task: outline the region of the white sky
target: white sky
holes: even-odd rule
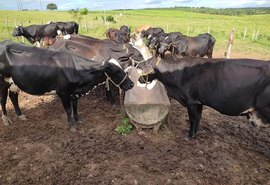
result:
[[[203,7],[222,8],[226,8],[259,7],[270,7],[270,0],[106,0],[49,0],[0,0],[1,5],[0,8],[2,10],[17,10],[17,2],[22,1],[23,7],[25,9],[41,9],[41,4],[44,11],[48,3],[52,3],[56,4],[59,10],[66,10],[80,8],[86,8],[90,10],[100,10],[123,9],[134,9],[149,8],[162,7],[185,6],[198,7],[205,6]]]

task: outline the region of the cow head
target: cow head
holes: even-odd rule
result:
[[[138,68],[142,70],[142,73],[140,78],[139,79],[140,83],[145,83],[150,82],[155,79],[156,79],[156,77],[155,68],[158,67],[161,60],[162,59],[158,57],[156,58],[157,57],[153,57],[147,60],[148,61],[143,62],[138,65]]]
[[[127,25],[122,25],[120,28],[121,31],[125,32],[128,36],[129,38],[130,36],[130,31],[131,33],[130,27],[126,26]]]
[[[141,35],[141,38],[148,37],[148,32],[146,30],[142,30],[141,33],[140,37]]]
[[[18,36],[24,35],[23,34],[23,30],[22,26],[16,26],[14,29],[14,30],[12,34],[13,37]]]
[[[104,63],[104,71],[106,75],[111,82],[118,87],[119,87],[125,91],[129,90],[130,89],[134,86],[134,84],[122,68],[118,62],[114,59],[110,59],[109,61]]]
[[[124,45],[125,49],[126,47],[127,49],[128,54],[133,54],[129,56],[131,57],[130,58],[136,62],[140,62],[144,60],[143,56],[140,51],[131,44],[129,43],[128,43]]]
[[[157,37],[153,37],[151,40],[150,45],[149,43],[149,48],[153,50],[155,50],[157,48],[158,44],[158,38]]]
[[[164,41],[162,42],[160,42],[160,46],[158,50],[158,53],[162,55],[164,55],[166,51],[168,51],[170,48],[172,43],[172,39],[167,37],[166,37]]]

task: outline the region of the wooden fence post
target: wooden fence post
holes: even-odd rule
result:
[[[89,16],[85,15],[85,24],[86,32],[88,32],[88,17]]]
[[[226,58],[230,58],[231,56],[231,51],[234,39],[235,32],[235,28],[233,28],[230,34],[227,46],[227,51],[226,49],[225,56]]]
[[[188,24],[187,35],[188,36],[189,36],[190,26]]]
[[[255,37],[255,28],[253,31],[252,37],[252,41],[254,41]]]
[[[15,16],[14,18],[14,25],[16,28],[17,25],[17,21]]]
[[[258,38],[260,29],[258,29],[256,33],[255,39],[257,40]]]
[[[210,33],[210,27],[208,25],[208,29],[207,33],[211,34]]]
[[[6,17],[6,26],[8,33],[9,38],[11,39],[11,34],[9,28],[9,24],[8,17]]]
[[[243,39],[245,39],[247,32],[247,27],[246,27],[244,32]]]

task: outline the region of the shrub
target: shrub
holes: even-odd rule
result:
[[[116,127],[115,131],[122,135],[126,135],[130,133],[131,133],[131,132],[133,129],[133,127],[130,123],[129,117],[128,119],[127,117],[122,119],[120,124]]]

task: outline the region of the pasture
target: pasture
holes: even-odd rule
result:
[[[115,11],[93,11],[95,12],[90,11],[86,17],[82,15],[81,19],[75,18],[69,12],[60,12],[48,11],[44,12],[34,11],[0,11],[0,40],[7,39],[18,40],[11,36],[14,26],[22,23],[22,25],[27,26],[33,24],[44,24],[51,20],[60,21],[64,21],[73,20],[79,22],[81,27],[80,34],[88,35],[99,38],[105,38],[104,33],[107,28],[111,27],[118,28],[123,24],[131,27],[133,31],[138,25],[149,24],[155,27],[162,27],[167,32],[179,31],[190,36],[195,36],[201,33],[209,32],[217,39],[214,51],[214,57],[223,57],[227,46],[227,41],[232,28],[236,28],[236,33],[235,40],[232,52],[232,57],[246,57],[251,58],[266,59],[270,59],[270,24],[270,14],[261,15],[239,16],[235,16],[213,15],[179,11],[180,10],[169,10],[163,9],[161,10],[137,10]],[[116,23],[107,22],[104,24],[102,17],[106,17],[107,15],[111,15],[115,18]],[[255,32],[255,37],[258,31],[258,38],[252,42],[253,32]],[[243,37],[245,29],[247,29],[247,33],[244,40]],[[88,28],[87,32],[85,28],[86,24]]]
[[[67,127],[65,113],[59,98],[53,95],[43,96],[33,96],[22,93],[19,100],[23,112],[27,117],[28,121],[21,121],[17,118],[9,100],[7,108],[8,113],[13,123],[7,126],[0,122],[0,184],[98,184],[132,185],[197,184],[207,185],[228,184],[256,184],[266,185],[270,184],[270,128],[253,128],[247,121],[245,117],[232,117],[223,115],[208,107],[204,107],[199,133],[192,141],[186,140],[186,133],[189,127],[186,108],[173,101],[167,122],[162,125],[158,134],[154,135],[150,129],[139,135],[134,129],[130,134],[123,136],[116,132],[115,129],[122,119],[119,102],[115,108],[106,103],[103,87],[98,87],[95,91],[79,100],[78,105],[83,123],[78,126],[78,131],[72,134]],[[81,25],[80,34],[88,35],[100,38],[104,38],[103,32],[109,27],[119,28],[123,24],[131,26],[132,30],[143,24],[150,24],[156,27],[161,27],[166,31],[179,31],[185,34],[194,35],[210,30],[217,41],[214,50],[214,57],[222,57],[226,48],[228,36],[232,28],[236,27],[236,35],[231,58],[244,57],[270,60],[270,15],[234,16],[211,15],[185,12],[174,10],[127,10],[127,11],[88,12],[87,22],[89,30],[85,30],[85,17],[80,21]],[[22,41],[11,37],[11,33],[15,25],[21,22],[25,25],[46,23],[50,20],[61,21],[76,20],[68,12],[8,11],[0,11],[0,40],[11,39],[15,41]],[[116,24],[103,24],[101,17],[104,13],[112,15],[116,18]],[[260,29],[257,41],[252,41],[252,31]],[[243,39],[243,32],[247,26],[248,32],[247,37]]]

